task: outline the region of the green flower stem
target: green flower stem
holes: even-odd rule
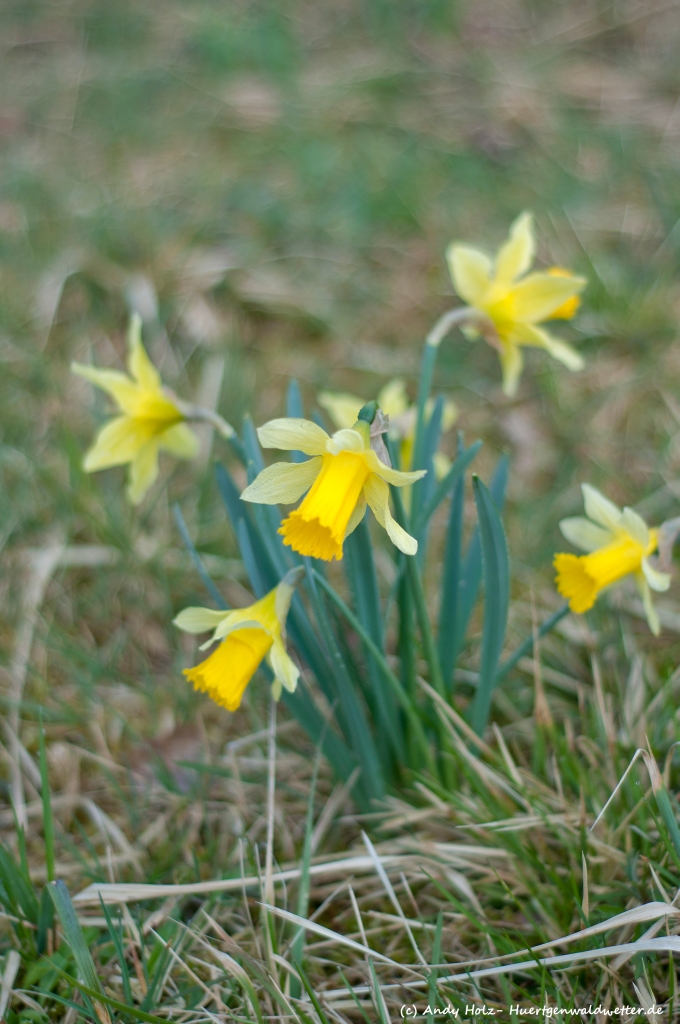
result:
[[[438,774],[432,751],[429,745],[416,708],[387,663],[383,654],[363,627],[358,619],[342,599],[329,584],[316,570],[312,570],[316,582],[325,592],[367,648],[400,702],[418,739],[423,754],[428,767],[436,778]]]
[[[530,652],[534,644],[534,636],[532,635],[523,641],[519,646],[499,667],[496,677],[496,684],[502,679],[516,666],[520,659]],[[569,611],[569,603],[567,602],[559,609],[549,617],[538,627],[537,638],[540,638],[550,631]]]

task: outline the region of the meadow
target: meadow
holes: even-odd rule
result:
[[[677,578],[655,599],[661,630],[654,637],[631,579],[607,591],[586,614],[566,614],[555,586],[554,553],[569,550],[558,522],[581,513],[583,482],[657,526],[680,515],[680,268],[678,3],[625,0],[421,0],[104,2],[100,0],[7,0],[0,12],[0,649],[0,1021],[17,1022],[292,1021],[314,1024],[489,1015],[511,1022],[510,1008],[570,1010],[593,1022],[624,1006],[670,1022],[679,1015],[674,956],[680,952],[680,831],[677,823],[680,600]],[[457,422],[420,437],[461,469],[446,491],[392,489],[394,516],[421,531],[419,558],[400,555],[370,515],[347,543],[343,563],[306,562],[289,629],[289,650],[302,673],[298,692],[273,703],[266,669],[256,676],[233,714],[193,689],[181,672],[199,662],[198,641],[172,624],[186,606],[248,607],[288,570],[267,505],[241,515],[238,495],[259,469],[254,425],[302,412],[334,430],[322,392],[348,393],[368,402],[396,377],[417,404],[424,341],[439,318],[459,303],[445,258],[452,239],[494,254],[523,210],[534,214],[538,269],[561,266],[588,280],[577,313],[555,331],[584,358],[578,373],[531,348],[516,394],[504,395],[497,351],[453,327],[438,347],[430,424],[455,402]],[[194,428],[201,448],[191,461],[161,454],[159,478],[136,506],[127,499],[125,468],[85,472],[83,457],[112,410],[109,398],[70,370],[72,362],[123,371],[131,315],[137,313],[150,360],[175,394],[212,414]],[[462,634],[445,628],[446,579],[476,581]],[[451,556],[455,506],[463,548]],[[220,429],[220,416],[240,434],[235,444]],[[466,466],[454,461],[479,441]],[[504,551],[510,558],[503,606]]]

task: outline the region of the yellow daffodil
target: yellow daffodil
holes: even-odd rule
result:
[[[184,421],[185,417],[174,400],[164,391],[159,374],[150,361],[141,340],[141,319],[135,315],[131,321],[128,338],[129,345],[128,366],[129,376],[124,373],[73,363],[72,371],[106,391],[116,402],[121,414],[108,422],[100,431],[84,459],[84,471],[91,472],[118,465],[130,463],[128,497],[133,504],[139,504],[158,476],[158,451],[163,448],[179,458],[192,458],[198,453],[198,439]]]
[[[344,538],[354,530],[364,516],[367,504],[394,544],[407,555],[415,555],[418,543],[391,517],[388,484],[401,487],[410,485],[423,476],[424,472],[400,472],[383,463],[371,446],[369,423],[357,420],[352,428],[339,429],[331,438],[318,424],[303,419],[285,418],[271,421],[257,430],[262,447],[301,451],[313,457],[302,463],[277,463],[263,470],[241,495],[244,500],[267,504],[292,504],[308,491],[301,505],[289,515],[280,528],[285,543],[300,554],[327,560],[341,560]]]
[[[417,417],[417,408],[409,402],[404,381],[396,378],[386,384],[378,393],[377,400],[380,408],[390,421],[390,437],[399,442],[401,466],[406,472],[411,466]],[[340,429],[351,427],[356,422],[358,414],[365,401],[351,394],[343,393],[322,392],[316,397],[319,403],[326,411],[335,426]],[[459,415],[457,407],[453,401],[445,400],[442,418],[442,432],[446,433],[455,423]],[[444,453],[437,452],[434,457],[434,467],[437,478],[441,480],[450,467],[450,461]],[[431,417],[434,402],[430,399],[426,404],[425,413],[426,421]]]
[[[272,687],[272,694],[278,701],[283,688],[292,693],[296,688],[300,673],[285,649],[285,624],[295,586],[304,570],[294,569],[272,590],[264,597],[248,607],[229,611],[216,611],[200,607],[185,608],[173,622],[183,631],[195,634],[213,630],[213,635],[201,649],[205,649],[215,641],[220,641],[219,646],[203,661],[193,668],[184,670],[184,674],[197,690],[207,693],[216,703],[232,712],[238,709],[247,686],[263,659],[267,658],[275,677]]]
[[[503,372],[503,390],[508,395],[515,395],[523,364],[522,347],[529,346],[542,348],[572,371],[583,367],[582,357],[568,344],[554,337],[538,324],[550,319],[571,319],[579,306],[578,296],[587,283],[585,279],[559,267],[527,274],[536,254],[531,214],[524,212],[511,226],[508,240],[500,248],[494,261],[481,251],[459,243],[452,243],[446,254],[456,292],[469,306],[486,317],[492,330],[485,331],[483,323],[465,328],[466,335],[478,337],[481,332],[491,344],[498,348]]]
[[[671,576],[654,568],[649,561],[649,556],[658,549],[658,529],[650,529],[639,515],[630,508],[621,510],[590,485],[582,484],[586,517],[569,517],[560,522],[561,532],[567,541],[589,553],[582,556],[560,553],[555,556],[554,565],[557,572],[556,582],[559,593],[568,600],[572,611],[582,613],[591,608],[600,592],[605,588],[629,575],[633,575],[641,594],[649,626],[654,635],[658,635],[660,629],[658,616],[652,602],[651,590],[662,592],[669,588]]]

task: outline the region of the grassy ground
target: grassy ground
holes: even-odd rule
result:
[[[191,883],[266,870],[267,850],[281,866],[300,863],[315,751],[279,711],[276,806],[267,806],[268,714],[264,683],[253,685],[240,713],[230,717],[190,691],[179,672],[194,651],[169,625],[176,610],[204,596],[171,518],[170,503],[177,500],[213,576],[234,604],[245,601],[244,578],[210,472],[211,454],[228,454],[206,434],[201,465],[179,466],[136,513],[125,504],[120,471],[85,477],[79,465],[103,406],[67,369],[72,358],[116,367],[123,357],[127,310],[140,309],[151,351],[167,382],[238,422],[248,409],[257,423],[282,411],[286,384],[296,375],[309,401],[322,386],[369,396],[398,372],[413,386],[422,337],[452,298],[442,253],[452,237],[495,248],[519,210],[535,211],[543,261],[572,267],[590,278],[583,311],[567,332],[589,360],[575,377],[535,352],[516,400],[503,399],[492,349],[453,338],[443,346],[436,384],[459,405],[467,439],[484,438],[483,477],[503,449],[513,458],[506,520],[514,565],[510,648],[531,629],[533,601],[539,617],[558,606],[549,562],[560,543],[556,520],[579,509],[578,483],[586,479],[656,522],[676,513],[680,494],[679,217],[678,4],[350,0],[346,3],[36,3],[7,1],[2,10],[0,89],[0,419],[3,693],[7,709],[3,841],[17,852],[9,799],[22,743],[29,862],[38,882],[44,877],[44,839],[36,764],[41,707],[56,817],[57,871],[74,894],[90,881]],[[660,605],[665,631],[654,641],[632,596],[565,625],[501,688],[482,766],[459,753],[456,793],[433,792],[424,780],[367,823],[322,766],[314,802],[315,853],[323,865],[339,855],[364,858],[349,869],[313,875],[311,905],[320,924],[415,970],[410,973],[310,932],[305,955],[310,988],[324,996],[318,1019],[362,1019],[340,976],[341,963],[371,1021],[428,999],[389,985],[433,979],[421,962],[456,964],[548,942],[646,902],[674,899],[680,867],[659,826],[644,770],[634,774],[596,832],[586,832],[637,748],[648,738],[674,789],[680,607],[675,586]],[[269,928],[250,891],[131,904],[124,920],[133,995],[152,1012],[176,1021],[226,1020],[303,1012],[284,1000],[294,927],[277,919]],[[654,954],[556,972],[494,977],[444,988],[444,1004],[574,1001],[576,1006],[673,999],[673,957]],[[8,1021],[78,1018],[32,990],[60,988],[54,967],[23,958]],[[120,998],[124,980],[95,904],[87,933],[108,992]],[[366,826],[390,870],[396,901],[387,896],[360,835]],[[251,1002],[223,955],[236,952],[257,987]],[[634,924],[573,947],[623,941],[651,924]],[[276,886],[276,905],[296,909],[297,881]],[[174,763],[208,759],[227,773],[208,777]],[[476,668],[472,649],[460,669]],[[673,935],[673,915],[658,920]],[[181,961],[161,951],[171,941]]]

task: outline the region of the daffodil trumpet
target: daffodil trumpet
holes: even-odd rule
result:
[[[240,706],[245,689],[265,657],[273,671],[272,694],[277,701],[284,689],[294,693],[299,679],[299,670],[287,653],[285,625],[295,587],[305,570],[299,567],[290,571],[279,584],[260,600],[247,607],[236,610],[220,611],[198,607],[185,608],[174,620],[174,624],[185,632],[197,634],[212,630],[212,637],[201,647],[202,651],[219,640],[219,646],[204,660],[194,667],[184,670],[184,674],[197,691],[206,692],[214,702],[232,712]]]
[[[572,371],[583,368],[583,359],[572,347],[539,325],[553,319],[572,319],[579,307],[579,296],[587,281],[561,267],[550,267],[546,271],[528,273],[534,259],[536,246],[531,214],[526,212],[519,216],[511,226],[508,239],[499,249],[493,262],[485,253],[462,243],[452,243],[447,250],[447,260],[456,292],[467,305],[468,316],[457,310],[444,315],[429,334],[426,347],[436,348],[450,328],[458,323],[471,341],[480,335],[499,351],[503,374],[503,391],[510,397],[516,393],[523,366],[522,348],[527,347],[542,348]]]
[[[556,583],[559,593],[568,600],[570,609],[580,614],[591,608],[602,591],[628,576],[633,576],[640,592],[649,626],[654,636],[660,633],[659,619],[652,600],[652,591],[663,592],[670,586],[671,574],[661,571],[649,561],[659,546],[659,529],[648,527],[643,518],[630,508],[620,509],[592,486],[583,483],[582,488],[586,517],[570,517],[562,520],[559,525],[563,535],[570,543],[588,553],[580,556],[559,552],[555,557]]]
[[[210,422],[226,437],[235,442],[235,431],[217,413],[184,403],[162,384],[160,376],[148,357],[141,338],[141,318],[135,314],[131,319],[128,335],[128,375],[117,371],[103,369],[76,363],[72,364],[72,371],[108,393],[117,405],[120,413],[103,426],[85,456],[83,467],[87,473],[119,465],[129,464],[128,498],[134,505],[139,504],[157,478],[159,450],[165,450],[179,458],[190,459],[198,454],[199,440],[186,424],[188,419],[199,419]]]
[[[394,469],[379,457],[382,446],[381,436],[371,437],[371,424],[360,415],[352,427],[338,430],[331,436],[316,423],[300,418],[284,418],[271,421],[258,429],[258,437],[262,447],[301,451],[312,458],[300,463],[277,463],[263,470],[241,495],[242,500],[267,504],[293,504],[306,494],[301,504],[284,520],[279,531],[287,545],[300,554],[325,560],[342,559],[344,539],[361,523],[368,505],[397,548],[409,556],[417,553],[417,541],[393,519],[389,504],[389,485],[400,487],[409,486],[425,475],[425,471],[403,472]],[[373,422],[382,414],[377,410]]]

